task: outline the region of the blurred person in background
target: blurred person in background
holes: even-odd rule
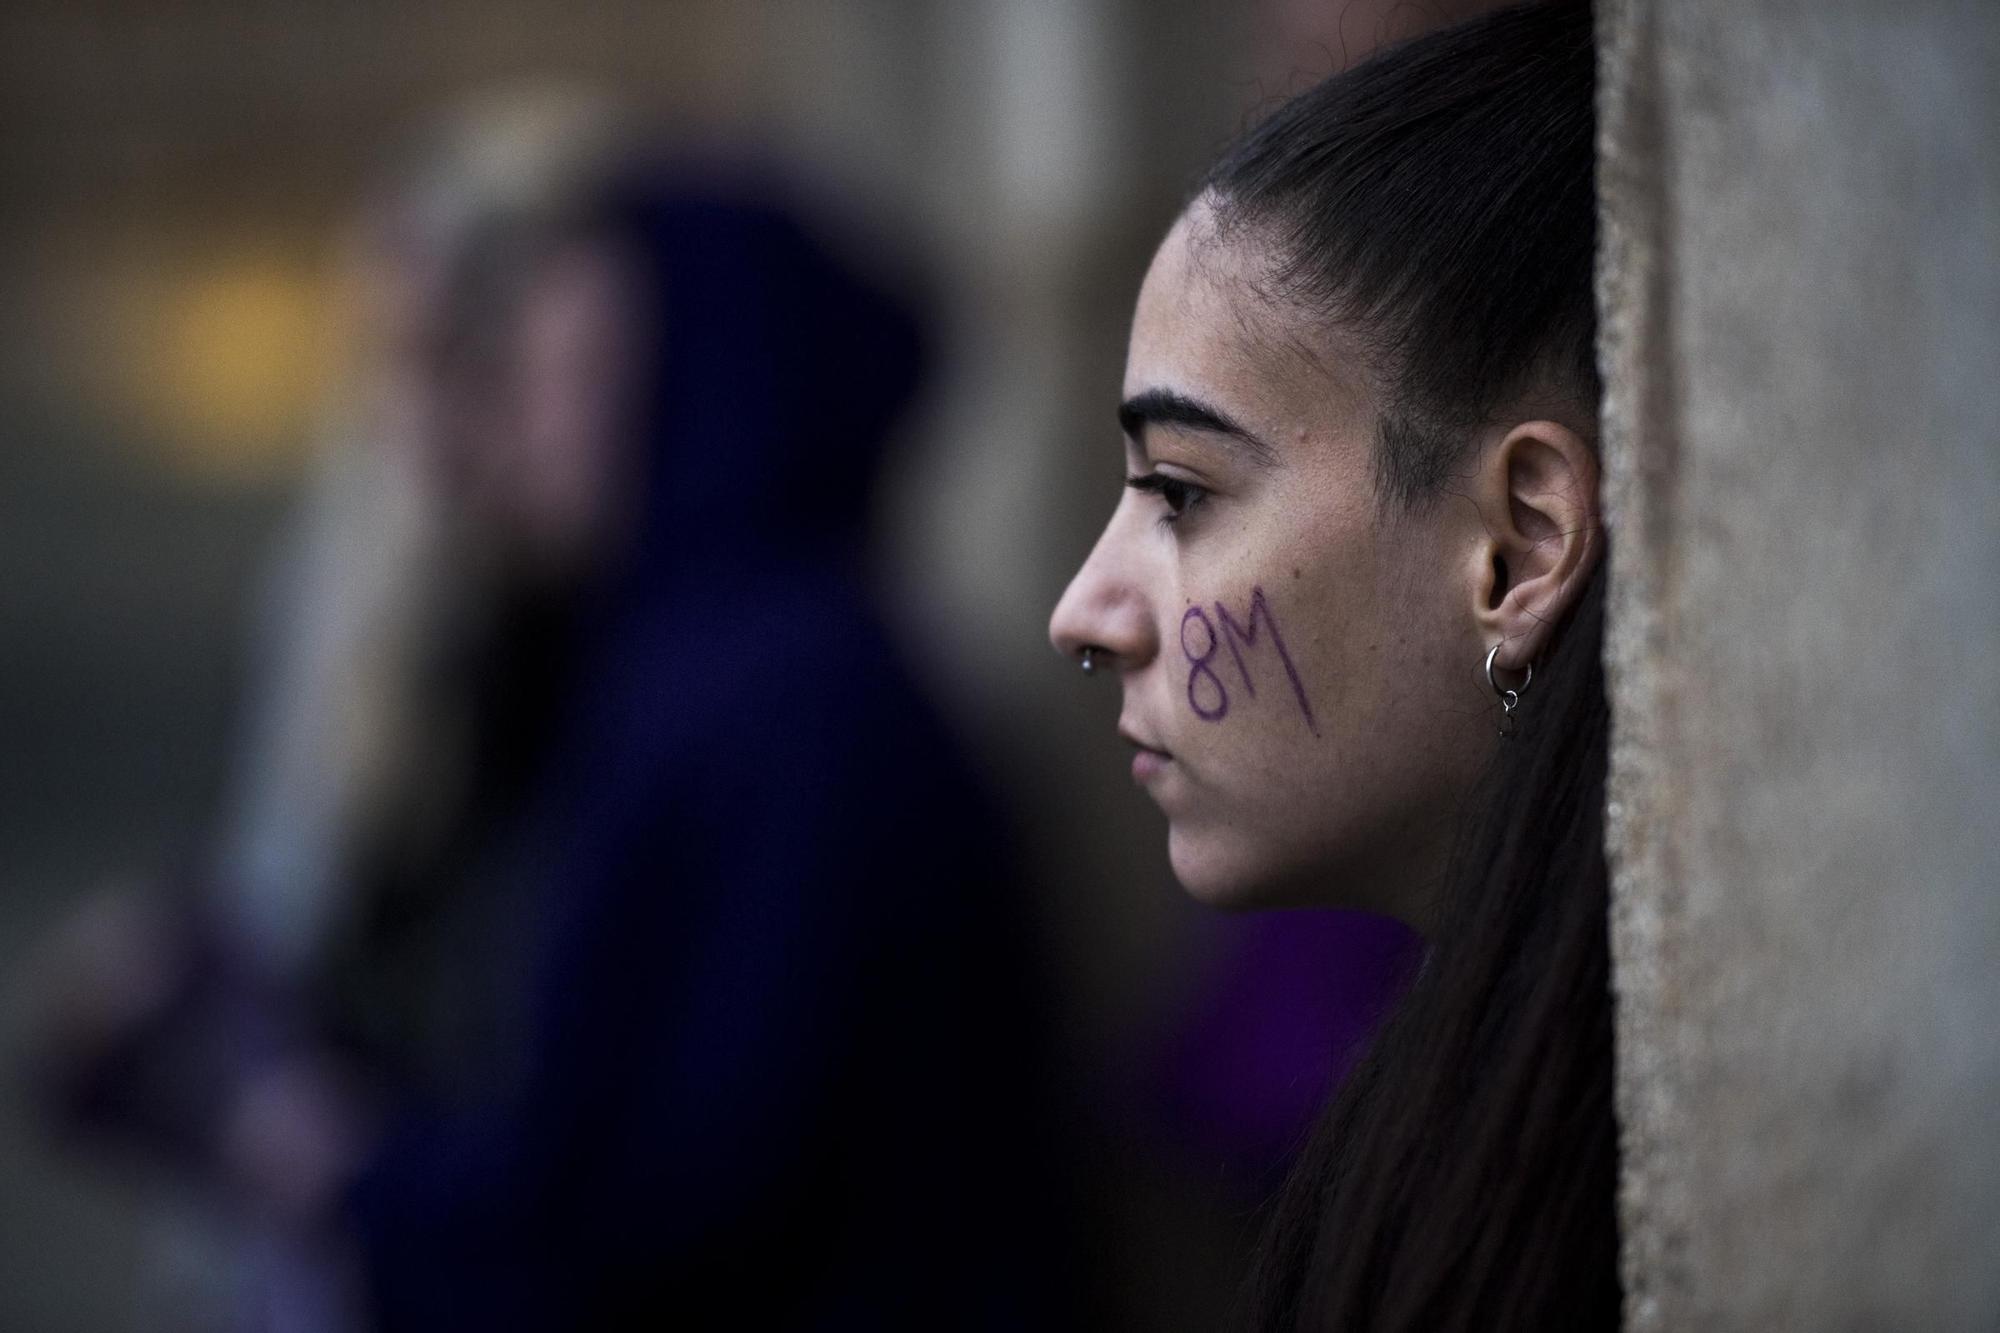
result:
[[[1246,1325],[1271,1330],[1616,1328],[1620,1315],[1603,799],[1607,719],[1600,655],[1603,551],[1595,458],[1593,41],[1588,6],[1554,4],[1504,12],[1388,51],[1296,98],[1226,152],[1160,245],[1136,301],[1121,409],[1129,489],[1052,617],[1057,649],[1120,681],[1134,775],[1165,812],[1174,872],[1198,899],[1238,907],[1349,905],[1397,915],[1428,936],[1424,963],[1386,1028],[1330,1104],[1277,1203],[1246,1298]]]
[[[96,913],[80,932],[49,1074],[73,1120],[150,1133],[318,1260],[268,1271],[234,1316],[243,1327],[578,1328],[660,1323],[757,1327],[1045,1327],[1067,1322],[1067,1240],[1040,994],[1008,861],[1008,835],[880,627],[861,579],[870,477],[923,368],[923,329],[907,308],[816,239],[768,176],[724,159],[654,156],[589,114],[474,127],[378,212],[366,263],[376,353],[280,589],[238,801],[176,905]]]

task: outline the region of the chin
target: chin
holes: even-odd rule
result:
[[[1179,828],[1169,828],[1169,858],[1175,878],[1190,896],[1205,906],[1228,911],[1241,911],[1315,904],[1315,898],[1295,876],[1280,874],[1275,866],[1244,848],[1233,848],[1223,840],[1187,834]]]

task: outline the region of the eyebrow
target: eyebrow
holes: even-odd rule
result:
[[[1140,392],[1121,403],[1117,411],[1120,426],[1126,436],[1136,444],[1142,444],[1144,431],[1149,424],[1178,427],[1227,436],[1244,444],[1255,462],[1266,467],[1276,464],[1276,454],[1267,443],[1238,424],[1217,408],[1173,390],[1156,388]]]

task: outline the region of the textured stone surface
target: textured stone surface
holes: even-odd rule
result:
[[[2000,5],[1628,1],[1601,7],[1607,497],[1614,539],[1612,836],[1629,1327],[1633,1329],[2000,1328],[2000,404]]]

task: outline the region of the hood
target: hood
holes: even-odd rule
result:
[[[912,310],[838,259],[779,199],[777,190],[718,175],[684,172],[625,183],[609,202],[616,240],[638,257],[654,332],[640,419],[644,503],[634,555],[641,565],[669,557],[682,564],[721,553],[821,551],[858,540],[870,513],[869,498],[889,433],[919,384],[924,354]]]

